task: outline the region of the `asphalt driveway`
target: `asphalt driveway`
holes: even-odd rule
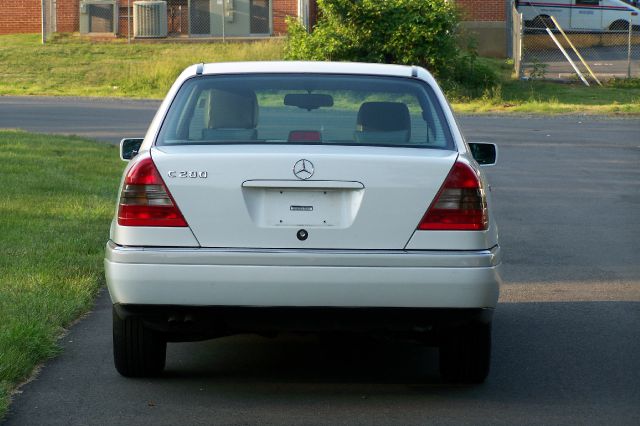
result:
[[[105,291],[98,299],[94,310],[62,339],[64,354],[46,364],[38,376],[17,393],[4,424],[9,425],[341,424],[587,424],[640,425],[640,198],[640,120],[577,116],[548,118],[464,116],[460,120],[469,141],[497,141],[500,149],[499,166],[488,170],[503,249],[505,284],[494,322],[494,354],[490,379],[482,386],[451,386],[437,378],[436,351],[409,343],[358,338],[284,335],[274,339],[243,335],[199,343],[169,344],[166,374],[155,379],[124,379],[112,367],[110,332],[110,304]],[[0,127],[19,127],[35,131],[81,134],[112,143],[124,136],[141,136],[159,103],[147,101],[0,98]]]

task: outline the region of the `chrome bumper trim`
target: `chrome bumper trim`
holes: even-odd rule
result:
[[[406,250],[332,250],[320,249],[298,250],[249,248],[191,248],[149,247],[130,247],[120,246],[109,240],[106,247],[105,259],[114,263],[141,264],[210,265],[282,266],[347,267],[452,267],[465,268],[494,267],[501,263],[500,249],[497,245],[487,250],[462,251]]]

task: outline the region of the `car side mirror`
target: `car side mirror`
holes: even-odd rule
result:
[[[123,138],[120,143],[120,158],[124,161],[128,161],[137,155],[137,154],[144,139],[142,138]]]
[[[467,145],[469,145],[471,153],[473,157],[479,165],[484,166],[492,166],[497,163],[498,151],[496,144],[491,143],[479,142],[471,142]]]

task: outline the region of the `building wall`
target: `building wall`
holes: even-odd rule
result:
[[[0,34],[27,33],[41,33],[41,0],[3,0],[0,12]],[[79,0],[56,0],[57,6],[57,32],[79,32]],[[272,4],[273,35],[281,35],[286,33],[286,16],[297,16],[297,0],[271,0]],[[126,0],[119,0],[120,9],[119,34],[127,34],[126,17]],[[183,33],[188,32],[185,27]]]
[[[309,25],[310,29],[314,29],[312,28],[316,25],[318,18],[318,9],[317,2],[315,1],[310,1],[309,10]]]
[[[56,0],[57,4],[57,23],[56,28],[58,32],[66,33],[79,31],[79,0]]]
[[[2,2],[0,13],[0,34],[27,33],[41,33],[41,0],[7,0]],[[79,0],[57,0],[56,23],[58,32],[71,32],[78,31],[79,7]]]
[[[119,9],[118,16],[118,33],[120,36],[127,37],[129,34],[129,18],[128,14],[131,13],[132,16],[132,11],[127,8],[126,2],[121,2]],[[133,23],[130,30],[133,36]]]
[[[459,6],[463,13],[463,20],[468,21],[505,21],[505,0],[456,0],[456,4]]]
[[[507,56],[507,38],[506,7],[505,0],[455,0],[462,12],[462,27],[464,32],[476,39],[478,53],[483,56],[500,57],[502,58]]]
[[[29,33],[41,33],[41,0],[11,0],[2,2],[0,13],[0,34]]]
[[[41,0],[2,0],[2,8],[0,15],[0,34],[29,33],[39,33],[41,29]],[[57,31],[65,33],[80,31],[80,0],[56,0]],[[298,0],[271,0],[272,11],[273,35],[282,35],[287,33],[286,16],[298,16]],[[122,35],[127,35],[127,0],[118,0],[119,9],[118,32]],[[311,0],[309,5],[310,23],[311,28],[315,24],[317,17],[317,9],[315,1]],[[183,34],[188,34],[188,12],[185,12],[181,28]],[[183,3],[186,10],[187,1],[176,0],[172,3]],[[478,0],[465,0],[469,2]],[[132,5],[134,0],[130,0]]]
[[[286,34],[287,30],[286,23],[285,21],[287,16],[297,16],[297,0],[272,0],[272,13],[273,35],[281,35]]]
[[[464,25],[470,32],[479,36],[480,41],[486,38],[487,42],[478,43],[481,51],[484,45],[493,41],[494,45],[501,42],[495,40],[496,35],[504,40],[506,36],[500,33],[501,28],[505,28],[505,5],[504,0],[455,0],[463,11]],[[41,0],[3,0],[2,9],[0,15],[0,34],[23,33],[39,33],[41,29]],[[79,0],[57,0],[57,32],[75,32],[79,30]],[[273,35],[281,35],[286,34],[286,16],[297,16],[297,0],[271,0],[272,6],[272,13]],[[119,7],[120,17],[118,26],[120,35],[127,35],[126,0],[119,0]],[[310,23],[312,28],[317,18],[317,10],[315,1],[310,0]],[[188,33],[188,12],[183,10],[182,34]],[[183,2],[186,9],[186,0]]]

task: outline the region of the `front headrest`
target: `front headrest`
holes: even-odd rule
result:
[[[357,118],[357,131],[391,131],[410,130],[410,118],[409,111],[405,103],[398,102],[365,102],[360,107]]]
[[[258,115],[258,105],[256,96],[254,92],[250,90],[239,89],[229,90],[220,90],[216,89],[211,91],[211,103],[209,113],[209,128],[215,129],[220,128],[231,128],[248,129],[257,127]]]

